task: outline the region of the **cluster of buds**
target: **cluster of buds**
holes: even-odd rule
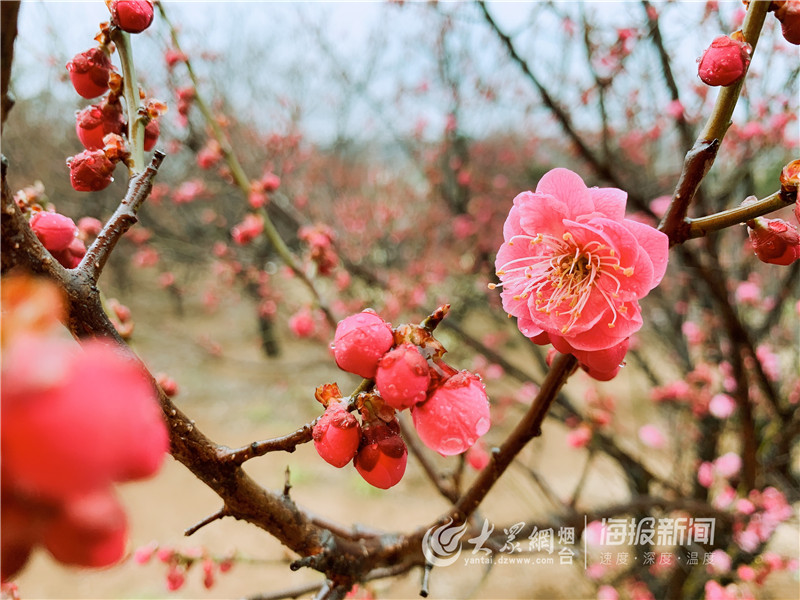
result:
[[[277,190],[280,185],[280,178],[272,172],[267,172],[258,180],[254,180],[250,182],[250,191],[248,197],[248,202],[252,208],[257,209],[264,207],[269,201],[269,194]]]
[[[374,390],[359,394],[349,406],[334,383],[318,388],[316,397],[327,409],[313,429],[315,447],[322,458],[334,466],[343,467],[352,459],[357,470],[368,483],[385,490],[398,483],[406,470],[407,450],[400,433],[395,411],[410,409],[415,427],[420,438],[427,446],[445,456],[465,453],[490,427],[489,403],[484,386],[479,376],[469,371],[457,371],[443,361],[444,348],[426,326],[406,324],[394,328],[373,311],[365,310],[338,323],[332,348],[337,365],[344,370],[374,381]],[[445,306],[438,309],[428,320],[437,322],[445,316],[449,307]],[[361,426],[355,416],[348,411],[357,408],[362,418]]]
[[[313,226],[307,226],[301,227],[297,236],[309,246],[309,258],[316,266],[318,275],[327,276],[331,274],[338,264],[338,257],[334,249],[333,244],[335,237],[333,230],[328,226],[324,224],[317,224]]]
[[[161,547],[155,541],[136,549],[133,554],[134,561],[140,565],[148,564],[154,557],[160,562],[167,566],[166,581],[166,586],[169,591],[177,591],[183,587],[186,582],[187,575],[194,565],[198,564],[202,565],[202,584],[207,589],[211,589],[216,583],[218,573],[226,573],[231,570],[236,559],[235,554],[221,557],[212,556],[205,548],[192,548],[182,551],[167,546]]]
[[[121,104],[123,93],[123,81],[110,60],[114,47],[111,41],[111,32],[109,23],[103,23],[97,38],[99,45],[75,56],[66,65],[73,86],[78,94],[84,98],[91,99],[103,96],[100,102],[87,107],[76,114],[76,134],[85,150],[67,160],[71,184],[76,191],[99,191],[105,189],[113,180],[112,175],[117,163],[128,159],[129,153],[123,137],[128,132]],[[112,25],[130,33],[139,33],[148,27],[152,21],[154,13],[153,1],[148,0],[106,0],[112,19]],[[167,108],[162,103],[150,101],[145,111],[147,122],[145,126],[144,151],[150,151],[154,147],[159,134],[158,116]]]

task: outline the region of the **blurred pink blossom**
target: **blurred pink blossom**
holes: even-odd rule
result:
[[[647,446],[656,449],[663,448],[666,443],[666,438],[659,428],[653,425],[649,424],[641,427],[638,433],[640,440]]]
[[[719,419],[726,419],[732,415],[736,408],[736,404],[733,398],[726,394],[721,393],[713,396],[709,404],[709,410],[710,414]]]
[[[714,468],[715,472],[726,479],[729,479],[737,474],[741,470],[742,460],[740,456],[732,451],[717,458],[714,462]]]

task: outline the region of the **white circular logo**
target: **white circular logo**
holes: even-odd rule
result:
[[[427,562],[436,567],[442,567],[450,565],[457,561],[461,551],[460,539],[467,530],[466,522],[459,527],[452,526],[453,520],[451,517],[446,524],[438,527],[433,527],[426,532],[423,538],[422,543],[423,552]]]

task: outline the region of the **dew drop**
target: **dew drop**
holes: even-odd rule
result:
[[[489,430],[490,426],[490,420],[487,418],[480,418],[475,425],[475,432],[478,436],[482,436]]]
[[[463,451],[464,447],[463,441],[457,438],[447,438],[441,442],[440,447],[440,453],[447,455],[457,454]]]

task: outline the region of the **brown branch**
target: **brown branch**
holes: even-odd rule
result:
[[[734,226],[781,209],[795,203],[797,199],[797,191],[791,192],[780,190],[751,204],[745,205],[703,217],[684,220],[688,229],[686,233],[687,239],[702,237],[711,232]]]
[[[188,528],[184,532],[184,536],[190,536],[203,527],[230,514],[224,505],[221,509],[203,519],[194,525]]]
[[[423,469],[428,478],[439,493],[450,502],[454,504],[458,499],[458,495],[452,486],[448,486],[445,482],[444,477],[438,472],[426,455],[424,449],[420,444],[415,433],[408,424],[406,419],[402,417],[398,419],[402,436],[410,453],[415,457]]]
[[[151,192],[154,179],[165,156],[163,152],[156,150],[148,167],[141,173],[131,178],[126,195],[91,246],[87,251],[77,268],[80,274],[86,277],[93,282],[97,281],[111,253],[119,240],[138,220],[137,215],[138,211]]]
[[[619,188],[623,187],[616,174],[612,172],[609,165],[598,158],[576,130],[568,113],[551,95],[547,89],[535,75],[528,64],[517,51],[512,40],[506,33],[502,31],[489,12],[484,0],[479,0],[478,4],[482,11],[485,20],[503,44],[513,60],[520,68],[539,93],[543,103],[554,115],[564,131],[576,146],[580,155],[590,164],[599,175]]]
[[[5,1],[0,3],[0,29],[2,37],[0,49],[0,103],[0,131],[5,122],[8,114],[14,104],[14,100],[8,89],[11,75],[11,69],[13,61],[14,43],[17,36],[17,19],[21,1]]]
[[[702,181],[712,166],[722,141],[731,123],[731,118],[745,80],[744,75],[738,82],[721,89],[711,114],[705,126],[692,147],[685,156],[683,168],[670,205],[659,226],[659,230],[668,235],[671,246],[682,243],[688,239],[689,225],[686,220],[690,206]],[[751,46],[754,53],[770,2],[750,2],[743,25],[742,30],[745,39]]]
[[[670,245],[681,243],[689,238],[689,224],[686,218],[689,207],[700,184],[712,166],[719,148],[720,143],[719,139],[708,140],[697,140],[690,150],[686,154],[682,171],[671,202],[660,224],[658,229],[667,234],[670,240]]]
[[[650,28],[650,38],[657,50],[661,64],[665,82],[669,90],[672,101],[680,101],[680,93],[672,71],[670,59],[663,41],[659,25],[659,17],[657,12],[648,0],[641,0]],[[689,149],[692,145],[692,141],[693,135],[689,124],[683,115],[675,121],[681,136],[682,145],[684,149]]]
[[[497,480],[501,476],[517,455],[528,442],[541,434],[541,426],[560,389],[577,367],[577,359],[572,355],[559,354],[553,361],[551,368],[529,410],[498,450],[493,448],[491,461],[480,473],[472,485],[459,500],[450,514],[456,523],[464,522],[478,506]]]
[[[282,600],[285,598],[289,598],[294,599],[309,593],[316,592],[322,588],[324,582],[318,583],[309,583],[277,591],[277,592],[266,594],[258,594],[253,596],[249,596],[246,600]]]

